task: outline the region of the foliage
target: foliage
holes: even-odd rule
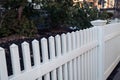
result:
[[[104,20],[107,19],[111,18],[111,16],[109,16],[109,13],[105,11],[101,11],[100,13],[99,11],[99,18]]]
[[[91,26],[91,24],[87,17],[87,15],[84,10],[77,5],[73,6],[73,5],[72,1],[68,0],[63,0],[61,1],[47,2],[45,6],[43,8],[50,13],[51,24],[50,26],[54,28],[55,27],[67,26],[70,27],[70,26],[75,27],[75,26],[81,28],[79,29],[87,28]]]
[[[40,27],[41,25],[45,25],[41,27],[48,28],[66,27],[77,27],[80,29],[88,28],[92,26],[90,22],[91,21],[99,18],[100,19],[104,19],[108,18],[108,16],[106,12],[99,12],[97,8],[93,7],[93,5],[90,5],[85,2],[83,4],[81,8],[79,4],[73,5],[73,1],[71,0],[57,0],[53,1],[49,0],[35,0],[31,3],[28,3],[27,0],[8,0],[8,2],[4,4],[4,9],[5,7],[6,11],[2,18],[2,20],[0,20],[0,33],[1,37],[4,36],[12,35],[13,34],[17,34],[27,36],[31,36],[37,33],[37,27]],[[36,10],[32,7],[34,6],[33,3],[40,5],[40,10]]]
[[[3,37],[8,36],[14,34],[16,34],[26,36],[32,36],[37,33],[37,30],[32,20],[29,19],[28,15],[30,12],[25,10],[26,8],[26,0],[10,0],[6,3],[4,4],[6,5],[2,5],[5,7],[6,11],[4,15],[2,16],[2,20],[0,20],[0,37]]]
[[[92,6],[94,5],[90,5],[86,2],[84,2],[82,7],[84,11],[85,11],[88,16],[87,16],[90,21],[98,19],[103,19],[103,20],[107,19],[111,17],[111,15],[109,15],[109,13],[105,11],[101,11],[97,9],[97,7]]]

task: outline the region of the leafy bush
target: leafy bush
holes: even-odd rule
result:
[[[8,4],[7,2],[4,6],[6,8],[6,12],[3,16],[1,21],[0,22],[0,35],[1,37],[8,36],[13,34],[17,34],[27,36],[32,36],[37,33],[37,28],[36,26],[40,27],[42,24],[42,27],[50,28],[65,27],[78,27],[80,29],[88,28],[92,26],[90,22],[92,20],[96,19],[97,15],[97,10],[94,8],[89,8],[89,5],[86,4],[86,2],[82,8],[80,8],[79,4],[77,4],[73,6],[73,1],[67,0],[60,0],[54,1],[46,0],[42,1],[34,0],[34,2],[38,4],[42,4],[41,8],[42,9],[38,10],[33,9],[33,4],[31,3],[27,3],[27,0],[8,0]],[[42,13],[45,12],[47,13]]]
[[[42,7],[50,14],[50,18],[51,22],[50,24],[51,24],[50,26],[54,28],[57,27],[65,26],[66,28],[66,26],[70,27],[70,26],[74,27],[75,27],[75,26],[80,28],[78,29],[81,29],[88,28],[92,26],[90,22],[87,17],[87,15],[84,10],[85,9],[80,8],[80,6],[78,5],[73,6],[73,5],[72,1],[68,0],[65,0],[61,1],[57,2],[59,1],[49,2],[47,2],[45,6]]]
[[[4,6],[6,9],[6,11],[4,15],[3,15],[1,20],[0,21],[0,37],[3,37],[8,36],[14,34],[16,34],[26,36],[32,36],[37,33],[37,31],[36,27],[33,22],[33,21],[29,19],[29,17],[25,14],[29,14],[29,12],[25,11],[25,8],[27,7],[25,7],[27,3],[25,2],[20,1],[22,0],[13,1],[13,0],[10,2],[9,0]],[[7,4],[9,5],[6,5]]]

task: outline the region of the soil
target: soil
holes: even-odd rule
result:
[[[63,33],[71,32],[75,30],[71,30],[66,28],[57,28],[59,29],[55,28],[57,29],[45,30],[41,31],[43,30],[39,31],[40,32],[32,37],[27,37],[19,35],[13,34],[15,35],[11,35],[7,37],[0,38],[0,47],[2,47],[1,44],[10,43],[12,42],[13,43],[17,41],[20,41],[28,39],[34,39],[39,38],[39,39],[43,37],[49,38],[47,37],[52,36],[54,36],[58,34],[61,35]]]

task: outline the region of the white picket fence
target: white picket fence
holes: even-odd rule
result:
[[[40,41],[36,40],[33,40],[32,43],[32,52],[31,52],[30,47],[30,43],[25,42],[21,43],[24,66],[24,70],[21,71],[21,67],[19,53],[19,48],[16,44],[12,44],[10,47],[10,51],[12,66],[12,70],[13,74],[9,76],[8,77],[8,72],[6,62],[5,51],[1,46],[0,49],[0,80],[105,80],[110,74],[120,60],[120,26],[119,28],[120,23],[113,23],[115,24],[110,24],[103,26],[99,26],[74,32],[60,35],[56,35],[55,37],[49,37],[48,39],[44,38],[43,37]],[[34,66],[31,66],[31,57],[33,57]],[[33,53],[32,56],[30,53]]]

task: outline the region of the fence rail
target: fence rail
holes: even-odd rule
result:
[[[42,40],[33,40],[32,43],[24,42],[21,45],[21,47],[13,43],[10,47],[10,54],[11,60],[6,63],[6,59],[5,55],[7,55],[5,51],[5,49],[0,47],[0,80],[105,80],[110,74],[119,61],[120,59],[120,54],[119,56],[120,48],[119,50],[120,44],[119,42],[120,38],[120,26],[119,28],[120,23],[114,23],[116,24],[111,24],[103,26],[99,26],[74,32],[60,35],[56,35],[55,37],[52,36],[47,39],[45,38],[40,39]],[[12,69],[13,70],[8,70],[8,64],[10,61]],[[8,73],[12,73],[9,76]],[[20,49],[21,50],[23,51],[21,53]],[[23,63],[20,62],[22,61]]]

